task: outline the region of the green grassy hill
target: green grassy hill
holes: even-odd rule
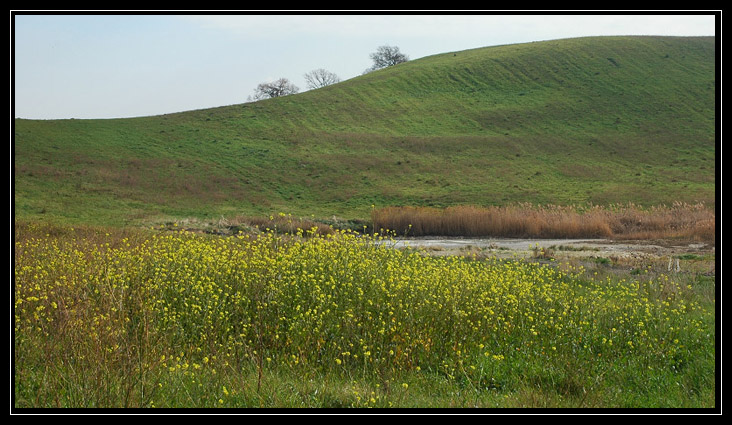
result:
[[[537,204],[634,203],[648,206],[677,201],[715,203],[715,37],[591,37],[501,46],[447,53],[415,60],[319,89],[276,99],[159,116],[104,120],[14,120],[14,181],[16,218],[92,224],[137,225],[167,218],[213,219],[238,215],[270,215],[281,211],[301,216],[367,218],[373,205],[502,205],[525,201]]]

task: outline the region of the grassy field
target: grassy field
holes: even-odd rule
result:
[[[14,195],[16,217],[71,224],[142,225],[166,220],[231,218],[242,215],[266,217],[281,211],[304,217],[368,220],[372,207],[403,206],[505,205],[527,202],[542,205],[633,203],[645,206],[682,202],[715,206],[715,39],[711,37],[600,37],[550,41],[453,52],[418,59],[319,89],[281,98],[210,109],[128,119],[39,121],[18,119],[14,121]]]
[[[270,232],[223,237],[180,232],[16,224],[14,304],[15,407],[324,407],[466,407],[711,408],[715,406],[715,282],[698,273],[669,276],[651,264],[623,278],[568,264],[540,265],[529,261],[426,256],[398,249],[346,231],[324,236],[285,236]]]
[[[590,37],[484,48],[420,58],[320,89],[277,99],[148,117],[99,120],[13,120],[14,257],[13,314],[13,408],[198,408],[659,408],[718,409],[716,330],[716,195],[715,39],[711,37]],[[609,259],[555,261],[544,249],[532,258],[500,258],[487,255],[434,255],[395,248],[380,228],[413,234],[442,234],[557,237],[668,238],[673,243],[701,241],[713,247],[702,255],[684,254],[682,272],[670,273],[669,259],[634,258],[632,265]]]

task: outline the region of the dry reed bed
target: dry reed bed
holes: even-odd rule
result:
[[[677,202],[670,206],[665,205],[645,208],[630,204],[579,208],[574,206],[537,206],[530,204],[482,207],[474,206],[457,206],[441,209],[426,207],[389,207],[372,210],[371,217],[374,229],[389,230],[399,235],[420,236],[512,237],[531,238],[590,238],[643,239],[679,239],[711,243],[715,242],[715,212],[701,203],[691,204]]]

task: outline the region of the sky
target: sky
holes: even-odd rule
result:
[[[344,80],[357,77],[373,64],[369,56],[381,45],[396,46],[412,60],[432,55],[481,47],[585,36],[631,35],[712,36],[716,29],[714,12],[678,12],[656,15],[637,12],[630,14],[528,13],[521,11],[514,15],[504,11],[497,14],[486,11],[410,12],[320,13],[311,11],[267,14],[263,12],[186,12],[182,14],[142,12],[71,12],[40,14],[36,12],[11,11],[11,104],[16,118],[53,119],[123,118],[156,115],[245,103],[259,84],[286,77],[303,92],[307,90],[304,74],[320,67],[334,73]]]

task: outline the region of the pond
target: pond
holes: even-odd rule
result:
[[[423,250],[433,255],[452,255],[470,253],[477,253],[494,254],[498,256],[529,256],[535,253],[536,249],[552,250],[556,254],[561,253],[565,256],[580,257],[606,257],[610,256],[621,257],[667,257],[690,252],[707,252],[715,249],[704,244],[688,244],[670,245],[666,243],[657,243],[653,241],[619,241],[608,239],[533,239],[511,238],[472,238],[450,237],[411,237],[409,238],[397,238],[383,242],[396,248],[409,248]]]

